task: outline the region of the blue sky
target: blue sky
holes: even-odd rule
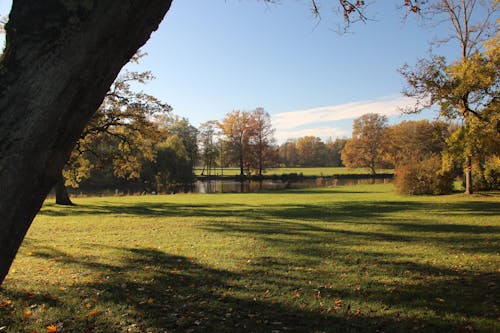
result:
[[[187,118],[195,125],[208,120],[220,120],[226,113],[236,109],[250,110],[262,106],[271,114],[278,141],[305,135],[313,135],[323,137],[351,136],[352,119],[370,111],[387,114],[392,122],[413,118],[399,115],[397,107],[409,103],[400,96],[404,81],[396,70],[406,62],[413,65],[417,58],[428,56],[430,39],[447,34],[444,26],[430,30],[423,29],[414,18],[404,21],[402,12],[397,7],[399,0],[377,0],[367,10],[372,21],[356,24],[348,34],[338,34],[338,25],[343,23],[340,15],[334,12],[336,1],[321,1],[322,16],[320,21],[312,15],[309,0],[289,0],[273,6],[256,0],[175,0],[163,23],[143,49],[148,54],[139,65],[130,67],[137,70],[151,70],[157,78],[142,89],[172,105],[176,114]],[[441,54],[454,57],[456,53],[451,45],[437,50]],[[10,1],[0,3],[0,14],[6,15]],[[433,117],[433,113],[424,113],[418,117]]]

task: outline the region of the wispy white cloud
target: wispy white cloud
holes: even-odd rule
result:
[[[350,131],[346,131],[340,128],[336,127],[321,127],[319,128],[314,128],[283,130],[276,130],[274,137],[279,142],[284,142],[289,139],[297,138],[307,136],[313,136],[322,138],[337,137],[346,137],[351,135]]]
[[[280,113],[272,115],[272,120],[273,124],[276,129],[276,137],[279,141],[283,141],[287,138],[294,138],[307,135],[312,135],[323,138],[328,137],[332,137],[345,136],[351,133],[352,128],[342,128],[334,123],[340,121],[354,119],[366,113],[376,113],[391,116],[399,115],[401,107],[413,104],[413,100],[403,97],[389,97],[373,100],[352,102],[343,104],[319,107],[304,110],[300,110]]]

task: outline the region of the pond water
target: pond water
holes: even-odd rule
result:
[[[194,185],[193,190],[194,193],[243,193],[263,191],[273,190],[294,189],[299,189],[321,187],[329,187],[355,185],[366,184],[380,184],[392,182],[392,177],[380,178],[373,179],[369,178],[362,179],[358,178],[324,178],[311,179],[304,179],[297,181],[265,180],[260,181],[256,180],[249,180],[245,181],[231,180],[226,179],[222,180],[197,180]]]
[[[189,192],[194,193],[246,193],[262,191],[282,190],[289,189],[300,189],[322,187],[329,187],[364,184],[375,184],[388,183],[392,182],[392,175],[388,174],[378,174],[374,180],[367,175],[350,177],[309,177],[290,179],[280,179],[248,180],[241,181],[237,179],[197,179],[190,188],[188,185]],[[129,195],[156,194],[154,190],[146,188],[140,184],[135,184],[126,183],[122,184],[117,184],[112,188],[101,188],[82,186],[78,189],[67,188],[71,196],[85,196],[92,195],[96,196],[117,195]],[[181,186],[174,191],[180,194],[187,189],[183,186]],[[49,196],[53,196],[52,192]]]

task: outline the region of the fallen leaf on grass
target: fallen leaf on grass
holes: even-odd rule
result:
[[[102,314],[102,311],[92,310],[94,311],[90,311],[87,315],[89,317],[94,317],[99,315]]]
[[[47,326],[47,332],[57,332],[57,327],[54,325],[51,325]]]
[[[335,309],[338,309],[342,307],[342,303],[343,303],[342,299],[337,299],[334,301],[334,305]]]
[[[25,309],[24,312],[24,316],[28,318],[29,317],[31,316],[32,312],[30,309]]]
[[[0,304],[0,307],[7,307],[12,305],[12,300],[7,300],[3,302]]]
[[[441,298],[435,298],[436,301],[442,303],[446,302],[445,301],[445,299]]]

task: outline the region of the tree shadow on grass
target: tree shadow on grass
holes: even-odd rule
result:
[[[214,221],[207,224],[203,227],[213,232],[234,233],[242,233],[269,237],[278,234],[292,236],[305,236],[310,238],[312,242],[317,242],[316,236],[307,235],[311,233],[326,235],[325,242],[338,241],[340,236],[358,240],[360,244],[367,241],[408,242],[425,242],[430,244],[452,246],[460,244],[462,251],[484,253],[498,253],[500,249],[499,241],[495,241],[500,233],[500,227],[495,225],[479,225],[466,223],[468,218],[488,218],[500,216],[498,203],[481,201],[445,203],[410,201],[339,202],[311,204],[271,204],[260,207],[243,203],[219,204],[184,204],[139,202],[135,203],[106,203],[104,200],[103,204],[72,207],[65,209],[56,208],[50,204],[45,206],[39,215],[58,216],[78,216],[97,215],[130,216],[147,218],[154,217],[196,217],[209,218]],[[441,218],[457,214],[463,217],[464,224],[441,222]],[[222,218],[237,217],[234,222],[221,222]]]
[[[344,202],[255,206],[244,204],[170,204],[161,203],[107,204],[70,208],[67,215],[87,214],[150,217],[207,217],[214,218],[199,227],[212,232],[247,238],[256,237],[259,241],[283,252],[283,256],[257,256],[238,271],[221,270],[206,266],[187,258],[151,249],[121,249],[124,260],[113,265],[103,264],[88,258],[75,258],[49,248],[36,250],[33,255],[98,272],[102,276],[88,283],[81,283],[70,287],[70,292],[84,299],[97,299],[98,314],[90,316],[82,304],[64,302],[55,306],[68,307],[79,315],[64,319],[65,331],[114,332],[126,330],[141,332],[209,332],[315,332],[401,332],[414,330],[424,332],[468,331],[469,320],[484,323],[478,330],[493,331],[498,313],[497,288],[500,281],[498,272],[485,273],[464,267],[446,267],[399,258],[396,254],[354,250],[372,243],[386,243],[395,250],[410,243],[449,249],[461,244],[460,251],[495,254],[499,252],[499,226],[467,224],[467,218],[498,217],[498,204],[493,202],[430,203],[419,201],[380,201],[376,202]],[[342,273],[319,269],[321,263],[334,260],[346,270],[347,277],[359,276],[360,284],[342,285]],[[464,224],[442,224],[440,218],[452,214],[464,215]],[[56,217],[61,211],[49,206],[40,213]],[[23,292],[7,289],[8,297],[16,298]],[[239,216],[231,223],[217,218]],[[297,298],[282,300],[282,295],[292,295],[297,292]],[[343,299],[343,306],[335,308],[335,299]],[[316,306],[311,306],[310,295],[316,295]],[[376,277],[363,282],[363,277],[367,273]],[[363,305],[357,313],[354,304]],[[397,213],[411,212],[410,217]],[[62,294],[58,300],[68,299]],[[347,312],[349,303],[354,306]]]
[[[309,221],[336,220],[368,220],[388,214],[400,212],[420,212],[425,214],[433,211],[439,214],[454,215],[461,215],[473,217],[492,216],[500,216],[500,207],[497,202],[480,201],[445,203],[432,203],[417,201],[397,201],[341,202],[310,204],[293,204],[287,205],[279,204],[273,205],[271,199],[269,205],[262,207],[245,204],[244,193],[241,203],[233,203],[185,204],[161,202],[137,202],[133,203],[109,202],[104,201],[100,204],[81,205],[63,208],[50,203],[46,203],[38,215],[56,216],[116,215],[120,216],[129,215],[145,217],[172,216],[223,216],[245,215],[251,218],[258,214],[290,219],[301,219]],[[306,194],[301,190],[297,195]]]
[[[414,202],[382,201],[380,202],[336,202],[332,204],[299,204],[268,206],[243,213],[246,218],[237,222],[219,221],[211,222],[205,225],[206,229],[214,232],[266,237],[272,240],[276,235],[301,237],[300,246],[309,243],[314,246],[321,243],[328,244],[345,241],[361,245],[371,242],[391,242],[424,243],[436,246],[459,246],[464,251],[482,253],[498,253],[500,249],[498,238],[500,234],[500,226],[469,224],[467,218],[493,217],[499,211],[496,203],[485,202],[461,204],[462,203],[444,204]],[[449,215],[460,211],[465,223],[441,223],[441,218]]]
[[[312,286],[302,277],[289,272],[290,264],[279,258],[258,258],[248,267],[236,272],[212,268],[185,257],[145,248],[129,249],[122,248],[123,259],[110,270],[110,266],[69,256],[65,260],[65,264],[84,269],[92,268],[98,275],[94,280],[87,283],[68,284],[63,291],[54,290],[55,295],[27,298],[25,291],[12,289],[7,285],[1,296],[12,299],[20,308],[1,308],[0,318],[3,325],[7,325],[7,330],[17,324],[8,319],[9,311],[21,311],[25,305],[46,303],[46,297],[58,300],[45,306],[56,308],[64,308],[71,316],[56,319],[64,332],[306,332],[443,332],[458,331],[469,324],[467,320],[457,323],[449,314],[494,319],[495,314],[485,312],[483,306],[492,306],[493,298],[481,299],[481,290],[489,278],[473,274],[464,286],[459,279],[463,272],[454,272],[411,262],[380,261],[380,265],[396,270],[408,270],[421,271],[432,277],[444,275],[448,279],[432,280],[425,284],[400,286],[396,285],[374,284],[367,288],[344,288]],[[51,252],[49,248],[43,250],[43,258],[48,260],[59,259],[65,254],[59,251]],[[361,308],[349,308],[350,304],[368,304]],[[467,302],[482,302],[478,306],[468,307]],[[381,309],[370,308],[372,303],[380,304]],[[311,295],[316,295],[313,306],[307,305],[311,303]],[[459,288],[466,288],[464,292],[454,295]],[[335,299],[343,299],[343,304],[335,303]],[[416,309],[421,312],[420,316],[415,314]],[[443,302],[434,299],[439,296]],[[294,295],[284,299],[284,295]]]

